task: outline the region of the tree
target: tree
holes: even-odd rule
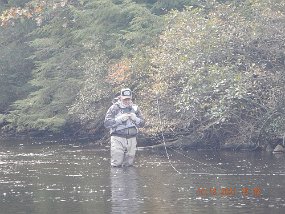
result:
[[[100,129],[106,110],[120,87],[129,85],[135,79],[131,79],[129,65],[130,59],[146,46],[152,44],[162,28],[163,19],[153,14],[147,9],[145,4],[137,4],[131,1],[96,1],[88,1],[84,7],[89,8],[80,15],[82,22],[87,23],[85,28],[80,30],[80,34],[86,35],[86,39],[85,44],[89,44],[90,51],[86,58],[86,62],[84,66],[85,74],[84,82],[76,101],[70,109],[70,115],[71,113],[77,122],[76,117],[86,127],[90,128]]]
[[[284,5],[281,1],[277,0],[268,4],[265,0],[258,1],[247,1],[237,6],[233,3],[222,4],[209,2],[208,8],[189,8],[183,12],[175,11],[169,16],[167,28],[161,36],[159,45],[150,52],[150,69],[149,90],[145,94],[155,96],[155,92],[160,92],[168,130],[182,130],[190,132],[199,132],[206,139],[213,141],[214,136],[218,142],[259,142],[266,128],[274,125],[275,131],[271,133],[271,139],[284,132],[284,126],[275,121],[284,121],[284,109],[280,103],[284,103],[283,97],[284,85],[281,80],[284,75],[284,28],[285,21],[284,16]],[[150,109],[148,114],[152,115],[154,110]],[[145,105],[152,106],[151,102]],[[156,124],[156,120],[151,121]]]
[[[10,124],[5,127],[6,129],[15,128],[17,132],[30,131],[37,130],[45,132],[59,132],[64,128],[68,120],[67,108],[73,101],[79,90],[80,82],[82,75],[82,71],[80,67],[80,60],[84,51],[80,42],[80,37],[75,37],[74,32],[79,26],[72,21],[74,17],[74,7],[70,6],[63,9],[61,8],[57,10],[47,11],[44,17],[46,21],[42,23],[40,27],[33,31],[30,35],[31,40],[30,45],[35,50],[33,56],[29,57],[35,62],[35,67],[33,71],[33,78],[30,82],[35,89],[26,99],[16,101],[13,106],[14,110],[6,117]]]
[[[45,132],[59,132],[72,123],[67,109],[71,106],[75,106],[71,112],[74,118],[76,111],[80,115],[82,111],[77,109],[85,109],[91,103],[97,103],[107,92],[110,100],[110,85],[107,77],[113,72],[111,68],[130,57],[142,47],[151,43],[153,38],[161,31],[161,18],[151,13],[144,4],[138,4],[126,0],[114,3],[110,0],[103,0],[69,1],[48,1],[44,3],[34,0],[29,2],[22,8],[11,8],[2,15],[2,22],[6,26],[17,23],[23,18],[35,20],[38,28],[29,35],[31,40],[29,44],[35,51],[31,58],[35,64],[32,79],[29,83],[35,88],[26,99],[18,100],[13,105],[14,110],[9,112],[7,119],[9,123],[5,128],[14,130],[15,126],[17,132],[35,131],[39,130]],[[57,3],[65,2],[63,6],[56,7]],[[86,110],[84,114],[89,116],[90,111]],[[88,103],[82,103],[83,99]]]
[[[31,59],[27,58],[31,56],[34,50],[27,45],[28,39],[27,35],[35,28],[35,24],[27,20],[22,20],[22,22],[18,23],[13,26],[9,26],[5,28],[0,28],[0,48],[1,46],[0,55],[0,114],[5,114],[11,109],[11,105],[15,100],[24,98],[28,94],[32,87],[27,83],[31,76],[31,71],[34,65]],[[0,6],[0,11],[4,10],[8,6],[13,4],[6,2],[4,7]]]

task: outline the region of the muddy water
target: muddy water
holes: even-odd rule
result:
[[[109,146],[98,146],[80,143],[36,142],[0,142],[0,214],[30,213],[35,214],[41,213],[52,214],[131,213],[176,213],[255,213],[259,214],[266,213],[285,213],[285,154],[277,155],[265,153],[229,152],[197,151],[185,152],[169,150],[170,163],[164,151],[138,151],[135,166],[128,168],[110,168],[109,163]]]

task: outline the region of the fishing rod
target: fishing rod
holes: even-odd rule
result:
[[[166,153],[166,155],[168,159],[168,161],[173,169],[179,174],[184,174],[182,173],[174,167],[170,159],[170,157],[167,148],[164,135],[164,127],[161,116],[160,109],[159,98],[159,94],[160,93],[156,92],[156,98],[157,110],[159,121],[161,128],[162,142],[163,140],[164,149]],[[169,147],[172,150],[195,162],[203,165],[208,167],[212,167],[223,171],[227,171],[226,170],[209,164],[201,162],[182,153],[174,149]],[[190,174],[192,174],[191,172]]]

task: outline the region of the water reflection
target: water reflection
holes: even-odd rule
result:
[[[137,169],[134,167],[130,167],[116,168],[112,167],[110,172],[111,186],[111,198],[112,214],[120,213],[118,214],[127,213],[139,213],[140,208],[139,207],[137,192],[138,186],[138,180]]]

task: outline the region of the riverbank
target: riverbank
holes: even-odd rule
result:
[[[148,136],[142,133],[137,136],[138,142],[138,146],[137,144],[139,150],[146,150],[150,149],[159,150],[164,150],[166,145],[167,149],[168,148],[183,150],[193,150],[234,151],[264,151],[268,150],[268,147],[272,149],[271,153],[277,145],[282,145],[283,141],[281,138],[275,141],[270,142],[266,145],[259,145],[253,142],[240,144],[241,143],[233,142],[227,144],[223,143],[219,143],[215,141],[211,142],[208,140],[203,141],[203,139],[197,140],[197,136],[193,135],[184,135],[164,134],[165,143],[163,142],[163,138],[161,133],[157,133],[156,135]],[[7,134],[7,133],[0,135],[0,140],[7,142],[19,142],[19,144],[24,141],[40,142],[51,143],[64,144],[72,142],[73,143],[85,144],[102,145],[108,145],[110,138],[108,131],[103,131],[99,136],[93,133],[89,133],[77,135],[73,135],[74,132],[56,133],[57,134],[51,133],[36,132],[25,134],[20,134],[12,135],[11,133]]]

